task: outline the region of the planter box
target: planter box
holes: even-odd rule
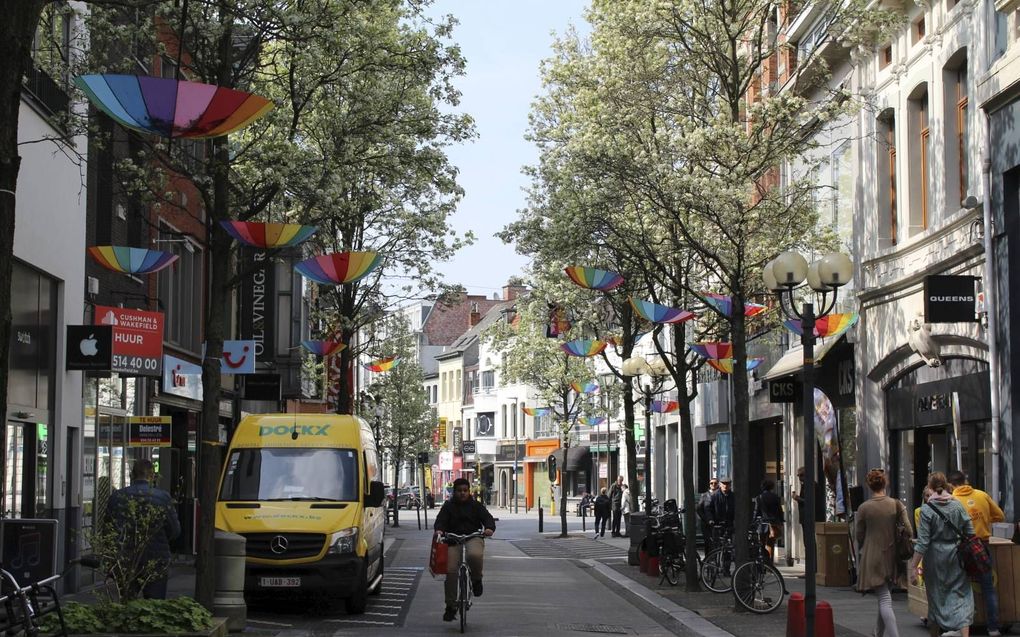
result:
[[[172,635],[174,637],[228,637],[227,618],[212,618],[212,625],[207,631],[190,633],[95,633],[87,635],[83,635],[71,634],[71,637],[167,637]]]

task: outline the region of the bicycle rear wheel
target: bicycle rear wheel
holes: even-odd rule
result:
[[[760,562],[747,562],[737,569],[732,579],[734,596],[741,605],[751,612],[762,614],[769,613],[777,609],[782,603],[785,591],[785,585],[781,573],[774,567],[768,564]]]
[[[459,573],[458,583],[459,581],[458,610],[461,633],[464,633],[466,628],[466,614],[469,607],[469,597],[470,593],[469,586],[469,581],[467,569],[462,566]]]
[[[700,568],[700,578],[703,585],[709,590],[716,593],[725,593],[732,590],[732,582],[729,571],[732,561],[732,556],[728,548],[718,548],[710,552],[704,559]]]
[[[663,562],[661,567],[662,569],[662,573],[667,582],[672,586],[676,586],[679,581],[679,576],[680,570],[677,561],[671,558]]]

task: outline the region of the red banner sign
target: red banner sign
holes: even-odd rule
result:
[[[164,314],[134,309],[103,306],[95,306],[95,324],[113,326],[112,363],[110,370],[131,375],[160,376],[162,371],[162,362],[164,323]]]

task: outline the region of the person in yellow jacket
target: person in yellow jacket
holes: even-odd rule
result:
[[[969,485],[966,475],[960,471],[952,471],[948,477],[949,483],[954,487],[953,495],[962,505],[972,519],[975,534],[987,544],[991,533],[991,524],[1005,521],[1004,513],[995,501],[986,493]],[[995,587],[994,569],[980,577],[980,584],[986,607],[987,623],[987,634],[991,637],[1000,637],[997,591]]]

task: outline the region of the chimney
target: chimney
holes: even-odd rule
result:
[[[479,311],[479,307],[477,302],[472,302],[470,306],[469,321],[469,328],[474,326],[478,324],[481,319],[481,315]]]
[[[517,299],[527,292],[527,286],[508,284],[503,287],[503,300],[506,301],[516,300]]]

